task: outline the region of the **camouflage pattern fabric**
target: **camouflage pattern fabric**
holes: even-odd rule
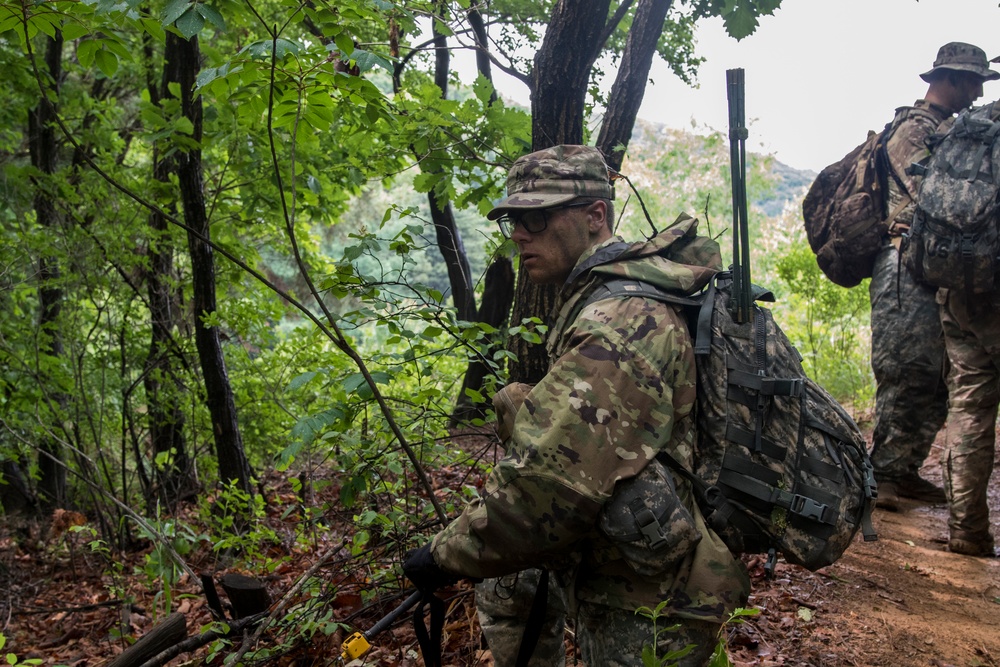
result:
[[[1000,163],[1000,105],[992,103],[960,113],[934,148],[921,183],[917,199],[918,204],[909,236],[903,245],[903,264],[920,280],[939,287],[962,289],[978,293],[989,293],[995,290],[1000,246],[997,219],[1000,214],[1000,180],[996,173]]]
[[[521,643],[525,633],[527,621],[539,581],[540,569],[530,569],[504,577],[485,580],[475,586],[476,603],[479,622],[493,656],[495,667],[514,667]],[[527,667],[558,667],[565,664],[565,626],[567,611],[567,592],[550,576],[547,611],[535,649]]]
[[[987,296],[975,295],[971,304],[964,290],[941,290],[937,299],[942,303],[941,318],[950,366],[947,378],[950,400],[945,450],[942,459],[950,508],[949,527],[953,535],[957,532],[986,536],[989,532],[990,526],[987,490],[995,458],[995,428],[1000,398],[1000,291]]]
[[[923,79],[929,82],[935,72],[942,69],[969,72],[982,77],[986,80],[992,80],[1000,78],[1000,74],[990,69],[985,52],[980,48],[971,44],[960,42],[950,42],[939,48],[932,69],[919,75]]]
[[[930,451],[931,446],[947,415],[947,394],[943,379],[945,359],[943,338],[934,297],[936,288],[920,284],[900,264],[897,248],[887,243],[876,259],[869,288],[871,307],[871,362],[877,385],[873,442],[871,456],[877,481],[891,481],[917,472]],[[886,145],[890,167],[905,186],[905,192],[891,175],[888,179],[886,197],[889,213],[902,207],[891,225],[889,236],[897,237],[909,229],[915,207],[913,200],[919,187],[919,179],[905,172],[911,164],[925,159],[929,154],[925,141],[952,114],[920,98],[912,107],[897,108],[893,133]]]
[[[890,174],[887,179],[886,202],[886,214],[897,212],[890,226],[890,236],[899,236],[909,228],[916,206],[914,202],[919,186],[919,178],[906,173],[909,166],[928,157],[930,153],[925,141],[941,124],[951,116],[945,109],[921,99],[916,101],[912,107],[902,107],[896,110],[891,137],[886,143],[889,165],[893,172],[902,182],[905,187],[905,192]]]
[[[551,207],[566,203],[579,197],[589,197],[612,200],[615,195],[609,177],[609,169],[599,151],[594,147],[578,145],[559,145],[528,154],[517,159],[509,171],[507,181],[507,197],[500,201],[487,215],[488,219],[495,220],[511,210],[528,210]]]
[[[584,665],[591,667],[634,667],[645,664],[642,658],[643,647],[653,645],[653,625],[647,618],[625,611],[586,603],[582,603],[577,616],[576,631]],[[692,646],[690,653],[671,664],[680,667],[704,667],[708,663],[717,640],[720,625],[701,621],[686,620],[681,622],[678,628],[662,632],[657,639],[656,654],[661,658],[669,652]],[[674,624],[661,619],[658,623],[659,630]]]
[[[888,243],[877,257],[869,287],[871,304],[871,362],[877,385],[873,442],[871,457],[877,482],[891,481],[917,474],[946,418],[948,394],[943,374],[947,361],[934,288],[917,282],[907,270],[899,265],[897,249]]]
[[[665,447],[681,462],[692,463],[694,434],[691,413],[695,398],[695,366],[690,337],[679,313],[671,306],[638,297],[603,301],[588,306],[571,322],[567,316],[578,299],[584,298],[599,283],[585,271],[573,274],[562,290],[560,315],[549,336],[550,372],[529,392],[517,414],[505,456],[489,475],[484,494],[433,539],[434,560],[442,567],[458,574],[485,578],[501,576],[536,566],[571,574],[575,599],[631,611],[669,599],[669,615],[718,623],[746,600],[750,584],[744,569],[715,534],[709,531],[693,502],[686,481],[674,481],[703,538],[673,569],[655,578],[641,576],[628,566],[615,546],[596,530],[599,513],[618,482],[635,476]],[[639,277],[671,290],[692,293],[702,287],[721,264],[717,243],[696,235],[696,221],[687,217],[648,243],[635,244],[620,261],[601,270]],[[602,244],[584,254],[577,266],[584,265],[607,244]]]

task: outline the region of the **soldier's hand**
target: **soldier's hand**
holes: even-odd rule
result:
[[[431,550],[431,542],[428,543],[408,553],[403,565],[403,571],[407,578],[422,592],[430,593],[442,587],[450,585],[458,581],[459,577],[439,567],[434,560]]]

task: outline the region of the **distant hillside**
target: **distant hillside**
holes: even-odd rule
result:
[[[788,204],[797,205],[817,174],[811,170],[797,169],[771,158],[768,171],[772,179],[773,191],[767,195],[750,203],[761,209],[768,217],[778,216]],[[640,119],[636,122],[630,142],[630,153],[642,153],[651,146],[661,147],[676,140],[678,133],[694,137],[692,132],[670,128],[663,124]],[[761,159],[768,156],[756,155]]]
[[[762,200],[755,202],[768,216],[777,216],[789,202],[798,204],[817,174],[813,171],[796,169],[776,160],[772,160],[771,172],[775,179],[774,185],[775,189],[773,195]]]

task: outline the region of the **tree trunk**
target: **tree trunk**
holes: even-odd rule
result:
[[[499,328],[505,323],[513,301],[514,272],[509,258],[503,257],[494,261],[487,270],[481,308],[477,316],[478,321]],[[487,360],[492,358],[492,353],[498,348],[494,346],[487,349],[485,354],[488,358],[471,362],[464,378],[463,384],[455,410],[451,418],[451,425],[455,426],[461,421],[485,415],[485,405],[475,404],[468,397],[467,390],[478,391],[482,389],[485,378],[493,371]]]
[[[610,4],[607,0],[560,0],[555,7],[541,47],[535,57],[531,80],[532,150],[538,150],[562,143],[578,144],[584,141],[584,114],[586,94],[591,70],[602,45],[602,38]],[[513,325],[520,325],[524,318],[537,317],[548,327],[549,317],[555,302],[558,285],[536,286],[528,281],[522,268],[518,273],[517,288],[511,320]],[[510,380],[536,384],[545,374],[549,367],[544,345],[529,343],[521,339],[513,339],[510,345],[517,361],[510,363]]]
[[[447,267],[453,302],[459,319],[469,321],[475,317],[475,299],[471,276],[471,270],[450,203],[443,205],[432,189],[428,194],[428,200],[435,229],[437,245]],[[434,79],[441,92],[442,99],[447,98],[450,69],[450,53],[447,36],[440,32],[438,22],[434,21],[433,26],[434,36],[435,74]],[[418,155],[422,165],[430,164],[434,166],[421,168],[430,172],[440,172],[443,161],[432,160],[428,161],[420,159],[427,157]],[[438,9],[444,19],[447,7],[445,2],[439,2]]]
[[[625,152],[614,150],[619,144],[627,148],[631,137],[638,111],[641,105],[657,43],[662,33],[666,16],[672,4],[672,0],[639,0],[615,81],[612,88],[596,145],[613,169],[620,170]]]
[[[228,376],[218,328],[205,325],[202,320],[216,311],[214,253],[207,241],[210,235],[205,203],[200,148],[177,153],[176,170],[188,233],[188,244],[192,267],[193,289],[193,308],[195,319],[195,340],[205,384],[207,406],[211,415],[220,479],[223,483],[234,481],[241,490],[252,494],[251,470],[246,457],[240,433],[234,399]],[[198,36],[185,40],[168,31],[166,36],[165,57],[165,82],[178,82],[182,95],[182,110],[194,127],[192,138],[200,143],[202,136],[202,107],[200,98],[195,98],[193,92],[200,61]]]
[[[58,358],[64,355],[59,322],[64,290],[60,287],[61,269],[56,258],[42,255],[38,263],[40,312],[39,321],[41,348],[48,355]],[[38,104],[29,114],[29,151],[33,167],[46,176],[55,174],[58,162],[55,119],[57,111],[52,102],[43,94]],[[66,490],[66,472],[61,451],[58,444],[51,438],[44,438],[39,455],[39,481],[38,488],[43,508],[51,509],[64,505]],[[59,224],[59,215],[50,192],[50,184],[43,181],[35,184],[34,208],[38,224],[55,232]],[[63,42],[61,33],[57,33],[55,38],[46,38],[45,72],[54,93],[58,94],[62,76],[61,61]],[[65,394],[57,390],[51,396],[50,406],[57,412],[63,412],[67,402]],[[61,415],[52,414],[52,424],[61,423]]]
[[[492,72],[486,28],[481,11],[482,5],[481,0],[472,0],[467,16],[474,36],[476,48],[476,54],[477,72],[492,84],[493,83]],[[488,103],[492,105],[499,97],[494,86]]]
[[[453,305],[456,309],[457,317],[461,320],[472,321],[475,317],[476,311],[474,290],[471,277],[471,269],[455,219],[453,209],[450,204],[442,205],[432,190],[427,194],[435,229],[437,245],[445,262],[452,292]]]
[[[150,312],[151,336],[143,377],[147,403],[148,425],[153,453],[153,469],[156,480],[154,489],[146,489],[148,499],[159,500],[172,507],[196,488],[192,463],[188,454],[184,430],[186,421],[184,413],[180,406],[184,391],[175,371],[173,335],[179,320],[173,283],[173,246],[167,222],[159,212],[152,212],[148,219],[150,238],[148,249],[149,267],[145,277]],[[153,178],[160,183],[168,183],[172,162],[154,150]],[[161,98],[170,96],[168,85],[170,81],[165,69],[162,83],[162,97],[153,80],[147,83],[151,104],[158,105]],[[169,462],[163,466],[155,465],[158,455],[169,455]],[[147,46],[147,62],[152,63],[151,49]]]
[[[584,113],[587,89],[593,65],[603,46],[603,35],[610,5],[609,0],[560,0],[555,6],[542,44],[535,57],[531,80],[532,148],[538,150],[563,143],[578,144],[584,141]]]

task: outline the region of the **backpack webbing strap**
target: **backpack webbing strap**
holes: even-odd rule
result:
[[[441,647],[443,630],[444,610],[444,602],[432,593],[426,592],[414,609],[413,618],[414,631],[422,656],[427,667],[442,667],[442,652]],[[428,607],[430,611],[430,626],[429,631],[424,622],[424,612]]]
[[[844,473],[842,469],[836,466],[808,456],[804,456],[800,459],[799,466],[800,470],[812,475],[835,482],[840,482],[844,477]]]
[[[742,428],[734,424],[728,423],[726,433],[726,440],[733,443],[741,445],[749,449],[753,448],[756,440],[755,433]],[[761,436],[759,453],[760,453],[774,460],[783,461],[787,452],[786,448],[777,444],[772,439]]]
[[[549,580],[549,573],[548,569],[542,569],[538,585],[536,589],[525,625],[515,664],[515,667],[527,667],[539,640],[548,604]]]
[[[709,355],[713,338],[711,325],[719,273],[709,281],[702,305],[698,314],[696,328],[694,335],[694,355]]]
[[[778,378],[761,375],[739,369],[734,362],[729,361],[728,384],[753,390],[764,396],[773,396],[800,397],[804,389],[804,380],[800,378]]]
[[[795,515],[821,524],[834,525],[839,514],[825,494],[815,489],[801,489],[796,493],[776,487],[777,473],[765,467],[726,451],[718,482],[758,501],[782,508]]]
[[[969,183],[974,182],[979,176],[985,156],[987,150],[991,148],[1000,130],[1000,123],[994,123],[990,128],[983,136],[982,141],[973,159],[969,169],[963,175]],[[1000,181],[1000,172],[995,164],[993,167],[993,176],[994,182]]]
[[[736,528],[742,541],[739,552],[756,553],[766,552],[771,546],[770,539],[753,519],[738,505],[727,497],[718,486],[709,484],[703,479],[685,468],[669,452],[661,451],[656,456],[691,484],[698,505],[707,524],[719,535],[727,533],[730,526]]]
[[[700,306],[700,300],[669,293],[643,281],[622,278],[609,280],[598,286],[588,297],[581,308],[602,300],[621,297],[643,297],[666,303],[687,306]]]

